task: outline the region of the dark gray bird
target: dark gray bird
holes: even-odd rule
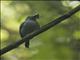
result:
[[[39,18],[39,14],[37,14],[33,16],[28,16],[26,20],[21,24],[20,29],[19,31],[22,38],[28,34],[33,32],[34,31],[41,28],[40,27],[40,26],[36,20]],[[26,39],[25,46],[25,47],[29,48],[29,41],[31,40]]]

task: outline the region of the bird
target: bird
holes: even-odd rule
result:
[[[28,16],[25,20],[20,26],[19,31],[21,38],[22,38],[27,35],[35,31],[36,30],[40,29],[40,26],[38,22],[37,21],[38,17],[39,19],[39,14],[36,14],[32,16]],[[30,39],[26,39],[25,43],[25,47],[29,48],[30,43]]]

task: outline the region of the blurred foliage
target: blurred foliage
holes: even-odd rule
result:
[[[76,52],[71,48],[71,46],[70,46],[72,42],[70,41],[76,40],[74,41],[79,40],[80,40],[80,11],[76,13],[76,14],[69,18],[57,25],[53,28],[52,28],[45,32],[33,38],[30,43],[30,47],[29,49],[24,47],[24,44],[23,44],[17,48],[11,51],[10,51],[2,56],[2,60],[73,60],[74,54],[72,53]],[[62,15],[74,8],[78,5],[80,4],[80,2],[78,1],[1,1],[1,25],[0,29],[1,39],[1,49],[14,42],[18,40],[19,38],[20,40],[19,28],[20,24],[24,21],[26,17],[30,15],[34,15],[35,13],[39,13],[40,15],[40,17],[38,21],[41,26],[42,26]],[[80,56],[80,51],[78,53]],[[73,46],[75,47],[76,46],[72,45]],[[76,60],[75,58],[74,60]]]

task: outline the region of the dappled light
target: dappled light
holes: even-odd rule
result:
[[[37,36],[32,39],[31,38],[30,44],[30,48],[25,48],[24,44],[21,45],[15,49],[14,49],[11,51],[5,54],[0,58],[3,60],[76,60],[80,60],[80,55],[80,51],[77,51],[78,48],[74,49],[73,50],[73,46],[74,48],[78,45],[70,45],[73,44],[73,41],[77,41],[80,40],[80,11],[78,12],[69,18],[63,21],[57,25],[53,28],[52,28]],[[80,2],[78,1],[1,1],[1,25],[0,29],[1,39],[1,46],[0,50],[1,49],[14,42],[20,39],[21,39],[19,31],[20,26],[25,20],[28,16],[35,15],[37,13],[39,13],[40,16],[39,17],[38,22],[40,26],[42,26],[52,21],[62,15],[63,15],[72,9],[73,9],[77,6],[80,5]],[[74,59],[75,53],[79,56]]]

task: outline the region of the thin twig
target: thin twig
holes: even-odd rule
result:
[[[2,55],[10,51],[10,50],[14,50],[13,49],[18,47],[20,45],[26,41],[25,39],[31,39],[39,34],[43,32],[56,25],[57,24],[58,24],[62,21],[70,17],[74,14],[80,10],[80,5],[78,6],[77,7],[73,9],[69,12],[64,15],[63,15],[60,17],[55,19],[51,22],[43,26],[38,30],[32,33],[27,35],[23,38],[12,44],[7,46],[4,48],[0,50],[0,55]]]

